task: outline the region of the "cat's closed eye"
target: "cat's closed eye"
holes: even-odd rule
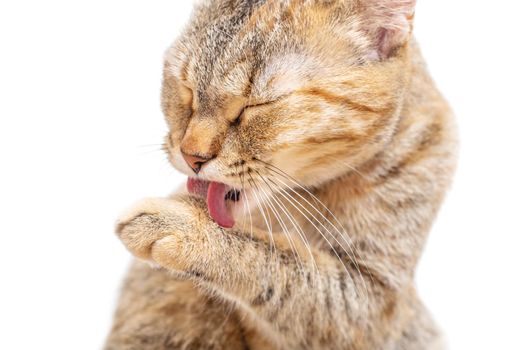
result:
[[[194,105],[194,93],[192,89],[182,82],[178,90],[178,94],[181,102],[183,106],[187,107],[191,112],[190,115],[192,114],[195,106]]]
[[[242,110],[236,118],[231,123],[232,126],[236,126],[240,125],[241,122],[243,118],[246,107],[242,109]]]
[[[234,126],[237,126],[241,124],[245,117],[245,113],[247,110],[256,109],[261,107],[265,107],[273,104],[279,101],[282,98],[277,98],[279,99],[274,99],[270,101],[248,104],[243,108],[239,114],[236,119],[233,120],[231,124]]]

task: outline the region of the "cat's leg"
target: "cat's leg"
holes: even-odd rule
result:
[[[374,331],[374,322],[388,322],[389,300],[396,298],[378,284],[372,283],[367,275],[361,276],[357,268],[350,263],[342,264],[340,258],[327,252],[316,250],[311,252],[299,250],[298,256],[294,254],[286,238],[274,234],[273,241],[266,232],[255,231],[251,233],[222,229],[210,219],[203,201],[190,197],[177,197],[173,199],[151,199],[141,202],[122,218],[118,228],[120,238],[132,253],[170,270],[187,273],[206,290],[233,300],[249,314],[253,314],[276,343],[288,348],[325,348],[331,344],[345,344],[356,349],[370,347],[368,341]],[[311,263],[312,256],[316,264]]]
[[[211,298],[195,287],[194,283],[188,280],[179,280],[175,278],[167,271],[160,269],[153,269],[148,265],[138,261],[133,264],[125,281],[111,332],[106,343],[105,350],[147,350],[182,349],[244,349],[248,347],[248,334],[244,334],[245,330],[240,323],[237,312],[232,307]]]

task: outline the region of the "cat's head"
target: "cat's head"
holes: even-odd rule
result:
[[[166,142],[170,160],[177,169],[190,176],[226,184],[234,188],[265,186],[267,190],[284,186],[276,178],[288,184],[297,182],[307,186],[316,185],[337,177],[368,160],[383,148],[390,138],[398,121],[409,70],[408,54],[415,0],[204,0],[198,2],[192,18],[182,35],[166,53],[163,94],[163,107],[170,130]],[[261,177],[274,177],[273,183],[265,185]]]

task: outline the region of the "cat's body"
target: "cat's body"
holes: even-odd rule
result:
[[[212,1],[199,10],[183,39],[168,53],[163,103],[170,127],[168,146],[172,163],[182,171],[192,174],[182,160],[182,152],[195,154],[202,158],[211,151],[213,159],[200,170],[199,176],[241,189],[241,206],[235,212],[235,227],[225,230],[230,216],[218,213],[209,189],[207,203],[193,195],[177,194],[168,199],[150,199],[140,202],[119,221],[118,234],[131,253],[160,267],[136,261],[127,278],[113,328],[107,343],[107,350],[166,349],[442,349],[441,338],[425,307],[421,305],[413,286],[414,271],[428,234],[455,169],[456,135],[451,112],[428,75],[418,49],[409,35],[401,40],[399,22],[380,35],[381,43],[362,44],[353,24],[348,31],[353,43],[344,49],[331,42],[325,49],[332,50],[325,58],[311,54],[323,45],[293,44],[293,56],[280,41],[281,55],[269,52],[253,61],[254,52],[241,45],[226,46],[225,37],[231,45],[250,37],[250,21],[270,24],[264,13],[281,9],[280,22],[292,20],[295,30],[306,22],[320,37],[328,17],[331,31],[337,30],[341,11],[333,6],[352,6],[351,13],[363,11],[354,1]],[[247,56],[226,69],[223,62],[236,49]],[[351,68],[326,63],[339,61],[347,49],[357,54],[348,56]],[[411,1],[373,0],[393,6],[414,8]],[[329,65],[335,72],[325,71],[323,81],[315,75]],[[246,71],[251,72],[248,92],[243,85]],[[235,120],[241,105],[242,122]],[[247,111],[246,105],[255,105],[255,111]],[[325,125],[320,121],[325,115],[330,123]],[[315,49],[297,50],[302,45]]]

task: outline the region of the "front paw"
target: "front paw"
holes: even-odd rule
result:
[[[116,233],[126,247],[132,254],[141,259],[150,260],[152,257],[152,248],[156,242],[160,241],[170,236],[179,236],[188,234],[199,226],[199,220],[206,220],[206,215],[202,215],[202,204],[197,201],[193,198],[185,197],[171,198],[173,199],[161,198],[149,198],[141,200],[127,211],[117,222]]]

